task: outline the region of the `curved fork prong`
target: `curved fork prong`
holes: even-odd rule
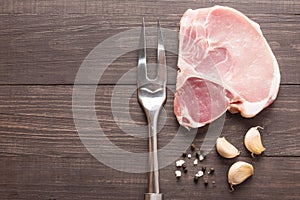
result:
[[[146,55],[146,47],[145,32],[145,28],[144,17],[142,20],[142,25],[140,37],[139,51],[138,66],[138,83],[141,83],[146,81],[147,79],[147,72]]]
[[[164,83],[164,85],[165,85],[167,78],[166,66],[165,51],[164,45],[162,31],[161,33],[160,23],[158,19],[157,26],[157,64],[158,80]]]

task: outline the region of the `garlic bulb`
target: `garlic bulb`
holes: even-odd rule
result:
[[[216,142],[216,147],[217,151],[222,157],[227,158],[233,158],[239,155],[240,153],[237,148],[230,143],[224,138],[226,137],[221,137],[223,138],[218,138]]]
[[[248,130],[244,138],[244,143],[246,147],[251,153],[251,154],[253,158],[255,153],[256,154],[258,155],[262,153],[265,149],[265,148],[262,143],[260,132],[259,133],[258,128],[262,128],[263,127],[255,126],[257,127],[253,127]]]
[[[235,163],[229,168],[228,175],[228,183],[229,183],[232,190],[234,190],[233,186],[241,183],[247,179],[249,177],[254,174],[254,169],[252,165],[246,162],[240,161],[239,161]]]

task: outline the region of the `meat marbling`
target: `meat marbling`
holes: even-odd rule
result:
[[[194,128],[203,126],[220,117],[227,109],[232,113],[240,112],[243,117],[253,117],[275,100],[279,89],[280,79],[280,74],[278,64],[272,51],[263,35],[259,25],[240,12],[232,8],[220,6],[216,6],[209,8],[205,8],[194,10],[189,9],[184,14],[180,22],[178,71],[175,98],[174,101],[174,112],[179,123],[188,128]]]

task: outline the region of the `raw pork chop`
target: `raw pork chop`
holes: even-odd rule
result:
[[[227,109],[232,113],[240,112],[243,117],[253,117],[275,100],[278,92],[280,81],[280,74],[277,61],[262,33],[258,24],[248,18],[243,14],[236,10],[228,7],[214,6],[215,7],[193,10],[189,9],[184,14],[180,23],[178,70],[175,99],[174,102],[174,112],[179,123],[188,128],[194,128],[203,126],[220,117]]]

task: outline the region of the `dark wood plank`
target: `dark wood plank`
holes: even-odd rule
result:
[[[178,12],[182,13],[189,8],[208,7],[216,5],[232,6],[244,12],[259,13],[264,12],[270,14],[284,14],[288,13],[293,14],[298,14],[300,9],[300,4],[298,1],[290,0],[251,0],[253,1],[245,0],[238,1],[232,0],[198,0],[186,2],[187,1],[166,0],[162,1],[148,0],[150,1],[144,0],[135,1],[129,0],[125,1],[115,0],[104,0],[100,1],[96,0],[66,0],[62,1],[58,0],[38,1],[32,0],[14,0],[10,1],[0,0],[0,13],[3,14],[75,14],[95,14],[118,15],[143,15],[145,14],[149,15],[155,12],[160,15],[173,14]],[[172,5],[174,6],[167,6]]]
[[[36,200],[45,199],[49,200],[60,199],[70,200],[85,199],[104,199],[117,200],[122,199],[126,200],[137,199],[142,199],[147,187],[147,175],[143,173],[141,174],[132,174],[117,171],[105,166],[89,155],[81,152],[80,157],[49,157],[42,155],[0,156],[0,192],[2,199],[17,199],[22,200],[29,199]],[[226,174],[229,167],[234,161],[232,160],[225,160],[215,155],[211,155],[199,165],[195,167],[188,163],[189,173],[183,175],[178,182],[174,175],[175,165],[173,164],[165,168],[160,170],[160,176],[161,190],[164,194],[166,199],[178,200],[187,199],[268,199],[297,199],[299,196],[299,170],[297,170],[300,163],[299,157],[295,157],[285,158],[283,163],[282,158],[270,157],[266,157],[251,159],[248,157],[239,157],[238,160],[246,161],[253,164],[255,174],[248,180],[244,183],[236,187],[235,192],[230,192],[227,183],[227,178]],[[213,176],[205,176],[209,181],[209,185],[206,189],[203,184],[203,178],[199,180],[198,184],[194,184],[193,180],[193,176],[203,165],[216,168]],[[216,182],[215,186],[211,184],[212,179]]]
[[[81,142],[74,126],[71,110],[71,86],[0,86],[1,113],[0,118],[1,123],[0,130],[0,194],[3,199],[118,199],[142,199],[147,186],[147,175],[120,172],[105,166],[90,155]],[[297,168],[300,164],[298,144],[299,138],[299,86],[282,86],[277,101],[254,119],[243,119],[237,115],[228,115],[225,124],[222,135],[226,137],[242,151],[242,156],[232,160],[220,158],[214,150],[207,157],[198,167],[192,167],[192,160],[188,160],[189,172],[178,181],[174,177],[174,163],[161,170],[161,189],[167,199],[196,199],[203,197],[210,199],[220,199],[269,199],[275,195],[282,199],[296,199],[299,194],[299,172]],[[116,144],[122,148],[133,152],[147,152],[147,141],[125,136],[116,126],[110,110],[111,97],[113,86],[99,86],[96,101],[96,108],[99,120],[108,137]],[[253,164],[255,168],[255,175],[245,183],[237,187],[235,192],[230,193],[226,180],[226,173],[230,165],[237,160],[247,161]],[[242,144],[243,135],[248,128],[255,125],[264,125],[266,130],[262,131],[264,143],[267,149],[263,155],[252,159]],[[171,113],[172,96],[170,93],[166,107],[168,114],[167,126],[159,136],[160,147],[172,138],[177,128],[176,122]],[[193,174],[203,165],[216,168],[215,175],[207,178],[217,181],[214,188],[210,182],[209,188],[205,189],[201,179],[198,185],[193,184]],[[145,119],[141,110],[137,104],[133,95],[131,114],[135,121],[126,121],[127,124],[134,123],[145,124]],[[194,142],[197,146],[201,145],[206,128],[201,128]],[[124,93],[131,88],[122,85]]]
[[[188,177],[183,176],[181,180],[177,182],[169,178],[173,173],[174,166],[171,166],[161,171],[162,177],[166,176],[166,179],[162,178],[162,188],[166,188],[167,195],[168,199],[174,199],[178,200],[185,199],[261,199],[296,199],[299,195],[299,186],[298,182],[299,172],[295,171],[299,158],[287,158],[285,163],[280,166],[282,158],[262,158],[257,160],[253,160],[243,157],[238,158],[237,160],[246,161],[253,164],[255,173],[251,178],[241,185],[236,187],[234,192],[229,192],[227,183],[225,184],[227,180],[227,171],[229,167],[235,161],[221,159],[217,156],[212,156],[199,165],[210,167],[214,167],[216,172],[214,176],[207,176],[209,181],[209,185],[207,189],[203,186],[203,180],[200,180],[198,184],[193,184],[193,174],[196,173],[199,167],[192,168],[192,177],[189,172]],[[278,175],[277,177],[274,175],[278,169],[283,173]],[[212,179],[216,181],[216,186],[214,187],[211,183]],[[290,186],[286,185],[281,182],[288,182]],[[193,166],[190,163],[189,166]],[[291,172],[287,172],[290,170],[291,168]]]
[[[42,154],[69,155],[70,154],[76,156],[76,152],[83,148],[79,140],[73,120],[72,107],[72,86],[0,86],[0,92],[1,112],[0,119],[1,123],[0,126],[1,152],[5,154]],[[244,135],[249,128],[253,126],[263,126],[265,129],[261,131],[264,142],[267,149],[263,156],[300,156],[300,151],[297,145],[300,141],[299,132],[299,119],[300,115],[299,104],[300,86],[282,86],[277,100],[268,108],[255,117],[250,119],[245,119],[238,115],[227,114],[224,126],[222,130],[222,135],[228,137],[226,138],[239,148],[244,156],[249,155],[242,143]],[[135,124],[142,125],[146,125],[146,120],[143,112],[137,102],[135,90],[135,86],[120,86],[122,90],[117,93],[113,92],[114,86],[99,86],[97,91],[96,100],[96,111],[99,123],[102,129],[110,140],[121,147],[130,151],[143,152],[147,152],[147,142],[146,138],[136,138],[125,134],[131,134],[120,129],[119,125],[128,130],[132,131]],[[178,125],[173,112],[173,95],[169,90],[167,104],[165,105],[166,115],[166,122],[160,134],[160,146],[162,147],[169,143],[176,134],[178,129]],[[198,134],[195,141],[200,145],[203,140],[208,127],[207,126],[198,130]],[[88,108],[83,106],[83,115],[79,118],[88,122],[91,118],[84,110]],[[117,107],[115,115],[112,114],[112,107],[111,100],[112,96],[117,99],[115,102]],[[82,100],[88,102],[86,97],[90,87],[86,86],[82,92]],[[123,107],[129,106],[130,115],[132,119],[125,117]],[[134,91],[129,102],[126,101],[125,95],[130,94]],[[144,126],[144,132],[147,133],[147,127]],[[116,122],[117,116],[121,118]]]
[[[136,15],[129,18],[121,15],[76,15],[0,15],[0,43],[1,47],[0,52],[0,84],[73,84],[75,79],[76,74],[81,64],[90,51],[101,42],[110,37],[118,33],[140,26],[140,22],[141,16]],[[249,13],[249,17],[261,24],[262,30],[266,37],[278,60],[282,76],[282,84],[300,84],[299,79],[298,61],[300,54],[300,32],[298,24],[300,19],[300,15],[282,15],[261,13],[257,14]],[[136,52],[130,52],[117,59],[105,72],[105,76],[101,79],[100,84],[115,84],[122,75],[136,66],[136,62],[137,56]],[[178,25],[182,12],[160,18],[163,27],[173,30],[178,30]],[[171,68],[176,69],[176,65],[177,57],[168,54],[168,64]],[[151,15],[147,20],[147,25],[154,26],[157,15]],[[170,72],[169,83],[174,84],[176,79],[176,73]],[[135,80],[133,78],[125,80],[124,84],[134,84]],[[166,45],[175,45],[178,39],[174,36],[173,41]],[[91,82],[88,75],[83,84],[90,84]],[[99,58],[93,62],[103,63],[104,61]],[[150,58],[156,56],[149,54]]]
[[[155,26],[157,18],[161,19],[162,27],[178,31],[180,18],[186,9],[212,6],[218,4],[236,8],[260,24],[263,32],[279,62],[282,78],[282,83],[277,100],[269,107],[253,118],[245,119],[238,115],[227,113],[221,135],[225,137],[241,151],[241,155],[234,159],[222,159],[213,148],[204,161],[197,166],[192,166],[193,159],[187,159],[189,172],[178,180],[174,177],[174,162],[160,170],[161,189],[167,199],[298,199],[300,195],[300,174],[298,169],[300,164],[299,134],[300,102],[300,83],[298,66],[300,53],[300,31],[299,27],[300,13],[300,1],[290,0],[244,0],[240,1],[228,0],[205,0],[185,1],[165,0],[161,1],[79,0],[49,0],[45,1],[27,0],[0,0],[0,163],[0,199],[30,199],[34,200],[83,199],[142,199],[147,189],[147,173],[125,173],[106,166],[91,155],[81,141],[74,123],[72,111],[72,94],[75,77],[81,63],[91,50],[97,45],[113,35],[140,26],[141,17],[145,16],[147,27]],[[130,136],[136,125],[144,126],[140,134],[147,134],[146,118],[136,99],[135,84],[136,75],[135,71],[137,52],[131,51],[116,59],[104,73],[97,90],[95,101],[95,109],[98,121],[107,138],[114,144],[125,150],[136,153],[147,153],[147,139]],[[173,113],[173,93],[176,76],[177,55],[167,52],[167,62],[169,66],[168,97],[165,107],[165,124],[159,123],[159,148],[164,147],[173,139],[179,127]],[[237,188],[235,192],[229,192],[226,173],[230,165],[239,159],[254,164],[255,175]],[[252,126],[259,125],[265,127],[261,132],[266,151],[260,156],[252,158],[242,143],[245,132]],[[205,176],[209,181],[209,186],[205,188],[201,179],[198,184],[193,184],[193,176],[203,165],[217,169],[214,176]],[[193,143],[201,147],[209,125],[199,129]],[[90,103],[86,96],[92,87],[88,85],[82,85],[83,91],[80,101]],[[118,157],[108,151],[107,153],[120,165],[129,164],[127,159]],[[83,115],[79,118],[87,123],[91,122],[91,116],[86,113],[86,106],[82,106]],[[115,106],[117,117],[113,115],[111,102],[114,95],[116,102]],[[150,50],[148,55],[150,63],[155,61],[155,52]],[[128,70],[132,70],[125,81],[117,82]],[[130,117],[121,117],[129,103]],[[88,75],[80,84],[90,84],[92,79]],[[124,99],[124,94],[132,94],[128,104]],[[146,159],[141,163],[131,163],[133,167],[137,165],[146,166]],[[104,63],[105,60],[90,60],[89,62]],[[102,146],[107,150],[112,148],[108,143]],[[117,122],[129,131],[124,131],[118,126]],[[210,184],[212,180],[216,181],[215,185]],[[176,45],[175,41],[167,45]],[[97,129],[89,126],[89,130]]]

